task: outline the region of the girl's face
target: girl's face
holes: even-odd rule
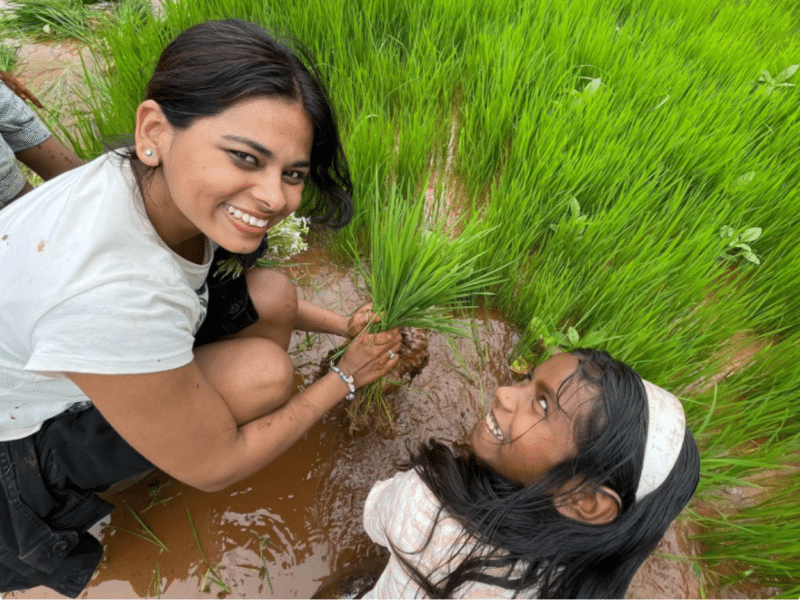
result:
[[[161,213],[169,216],[158,230],[167,243],[185,241],[201,232],[229,251],[236,253],[249,253],[256,250],[266,231],[299,207],[306,177],[309,172],[313,132],[311,123],[302,105],[284,98],[254,97],[240,102],[214,116],[198,118],[187,129],[177,130],[166,123],[157,139],[157,153],[162,166],[160,186],[160,201],[166,203],[168,210]]]
[[[523,382],[507,387],[498,388],[486,418],[478,423],[469,438],[473,452],[484,462],[511,481],[525,485],[533,482],[555,465],[575,455],[577,449],[574,434],[574,420],[589,411],[591,403],[586,401],[590,395],[576,377],[562,388],[562,384],[578,367],[578,358],[566,353],[554,356],[536,367]]]

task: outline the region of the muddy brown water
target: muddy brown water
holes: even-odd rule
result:
[[[456,341],[457,354],[442,337],[434,334],[428,340],[429,361],[408,387],[399,389],[393,396],[397,433],[392,439],[371,430],[356,436],[349,434],[349,419],[341,405],[329,413],[284,455],[257,474],[219,493],[201,493],[157,472],[121,492],[105,494],[116,506],[107,525],[99,531],[106,552],[82,598],[189,597],[252,597],[299,598],[311,596],[330,573],[382,554],[363,532],[361,521],[365,497],[375,481],[392,475],[395,463],[408,455],[407,444],[415,445],[431,437],[453,443],[466,434],[480,417],[482,398],[490,398],[495,386],[512,381],[507,358],[518,335],[498,314],[480,310],[475,318],[480,353],[469,340]],[[644,565],[627,594],[636,598],[699,597],[699,586],[684,556],[693,554],[680,525],[671,529],[655,553]],[[304,297],[337,311],[350,312],[362,302],[350,274],[330,268],[322,255],[307,253],[295,259],[307,264],[291,270]],[[291,348],[299,386],[310,384],[319,371],[320,360],[334,347],[335,338],[296,334]],[[131,513],[132,508],[168,551],[135,534],[146,535]],[[12,597],[60,597],[44,587],[8,595]],[[186,512],[191,515],[205,558],[197,547]],[[209,565],[230,591],[212,581]]]

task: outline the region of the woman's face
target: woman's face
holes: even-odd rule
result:
[[[555,465],[574,456],[577,450],[574,435],[574,420],[590,410],[589,391],[581,385],[577,377],[562,388],[562,384],[578,367],[578,358],[567,353],[554,356],[536,367],[525,380],[512,386],[498,388],[485,419],[479,422],[469,438],[473,452],[484,462],[511,481],[525,485],[533,482]]]
[[[173,240],[186,239],[201,232],[229,251],[236,253],[248,253],[256,250],[267,230],[297,209],[300,204],[305,181],[310,169],[310,156],[313,138],[312,125],[302,105],[289,99],[270,97],[254,97],[240,102],[214,116],[198,118],[188,128],[181,130],[164,125],[165,134],[158,138],[158,151],[162,169],[162,201],[175,204],[166,230],[175,234]]]

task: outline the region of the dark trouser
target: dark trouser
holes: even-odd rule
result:
[[[5,592],[43,584],[66,596],[77,597],[92,575],[102,555],[102,544],[86,531],[90,526],[110,513],[114,506],[95,495],[117,481],[153,468],[152,464],[132,448],[116,433],[95,408],[91,407],[79,412],[67,412],[46,421],[37,433],[22,439],[0,443],[0,591]]]

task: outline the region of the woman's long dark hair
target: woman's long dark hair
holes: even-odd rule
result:
[[[303,209],[317,222],[336,228],[346,225],[353,216],[352,185],[334,114],[320,76],[306,52],[301,49],[293,49],[277,41],[261,28],[249,22],[234,19],[200,23],[182,32],[164,49],[146,89],[146,99],[156,100],[171,126],[177,129],[187,129],[197,118],[216,115],[242,100],[256,96],[280,97],[301,103],[309,117],[313,132],[309,179],[313,185]],[[147,176],[144,166],[132,152],[129,156],[138,175]]]
[[[463,584],[473,581],[502,586],[524,596],[532,593],[541,598],[622,598],[635,572],[691,498],[699,480],[699,456],[693,436],[688,429],[676,464],[663,485],[637,502],[634,498],[642,467],[647,428],[647,402],[642,380],[634,371],[605,352],[589,349],[572,350],[580,364],[572,376],[594,391],[594,406],[589,416],[576,422],[577,456],[558,465],[528,487],[510,482],[470,453],[458,456],[443,444],[430,440],[402,468],[414,468],[440,501],[445,512],[459,520],[466,531],[459,547],[452,549],[462,553],[451,561],[449,575],[435,582],[412,566],[412,562],[395,549],[396,555],[428,597],[451,598]],[[608,486],[619,494],[623,504],[615,521],[602,525],[584,524],[561,515],[554,506],[554,497],[546,491],[558,488],[577,477],[589,486]]]

